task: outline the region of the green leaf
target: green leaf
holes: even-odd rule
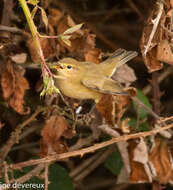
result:
[[[151,128],[149,124],[147,123],[149,122],[143,122],[143,123],[139,125],[139,129],[138,130],[142,132],[151,130]]]
[[[72,37],[69,35],[59,35],[59,37],[66,45],[71,46],[71,41],[69,39]]]
[[[70,178],[69,177],[67,171],[57,163],[55,163],[49,166],[49,177],[48,175],[49,180],[50,184],[49,182],[48,189],[51,190],[74,190],[74,188]],[[29,180],[21,184],[18,190],[29,190],[38,189],[43,190],[44,179],[41,179],[35,176]],[[29,172],[34,168],[33,166],[29,166],[22,169],[22,171],[16,170],[13,171],[14,178],[16,179],[23,176]],[[5,185],[6,185],[4,179],[2,178],[0,178],[0,186]],[[31,184],[31,185],[35,184],[35,187],[27,187],[27,184]],[[14,187],[16,186],[17,188],[17,184],[14,183]]]
[[[38,5],[39,1],[37,0],[28,0],[27,3],[32,4],[34,6]]]
[[[136,130],[136,129],[137,125],[136,127],[137,123],[137,122],[135,118],[130,118],[130,119],[128,123],[129,126]]]
[[[79,24],[72,27],[68,29],[63,33],[64,35],[71,34],[75,32],[81,28],[83,24],[84,23],[80,24]]]
[[[48,28],[48,20],[45,10],[43,8],[39,7],[41,10],[41,14],[43,22],[44,23],[46,28]]]
[[[35,6],[32,11],[31,14],[32,19],[33,19],[38,9],[38,6]]]
[[[145,109],[140,106],[139,108],[139,104],[138,106],[134,100],[133,102],[133,106],[138,115],[139,119],[143,119],[143,118],[147,117],[148,113]],[[137,89],[137,98],[145,105],[151,109],[152,109],[152,105],[150,103],[148,99],[141,90]]]
[[[15,183],[10,184],[11,189],[12,187],[19,190],[29,190],[38,189],[43,190],[44,188],[44,179],[40,179],[40,178],[33,176],[35,177],[31,177],[31,179],[27,181],[26,181],[23,183],[19,183],[13,182]],[[13,170],[13,178],[17,179],[18,178],[22,177],[23,176],[29,172],[33,169],[35,168],[33,166],[29,166],[24,168],[23,167],[22,171],[17,170]],[[2,178],[0,180],[0,188],[1,186],[2,185],[8,185],[4,182],[6,181]],[[8,176],[10,180],[11,177],[12,179],[11,172],[8,172]]]
[[[139,124],[138,129],[137,126],[137,122],[135,118],[131,118],[129,122],[128,123],[129,126],[133,128],[133,129],[139,131],[137,132],[149,131],[151,128],[149,124],[147,123],[149,122],[144,122]]]
[[[43,76],[43,90],[41,91],[40,96],[48,95],[52,95],[54,93],[60,93],[59,89],[55,86],[53,78],[50,76],[49,75],[46,71]]]
[[[117,176],[117,174],[118,176],[123,165],[123,163],[121,157],[121,156],[118,150],[117,150],[113,152],[106,160],[104,164],[105,168],[106,168],[112,173]]]
[[[55,163],[53,164],[49,167],[49,181],[50,183],[48,187],[49,190],[74,190],[74,188],[69,176],[68,175],[67,171],[62,167],[59,164]]]

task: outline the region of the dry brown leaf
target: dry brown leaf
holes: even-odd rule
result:
[[[44,56],[45,59],[49,59],[55,56],[55,39],[45,38],[39,38],[42,49]],[[37,52],[37,50],[35,44],[35,43],[32,37],[30,36],[27,40],[27,46],[28,46],[32,61],[35,63],[40,63],[40,56]]]
[[[156,53],[157,55],[156,47],[153,48],[153,49],[148,52],[146,57],[144,57],[144,61],[149,71],[149,72],[153,72],[161,69],[163,66],[162,62],[160,62],[160,61],[156,59]]]
[[[172,165],[171,163],[169,150],[167,145],[165,141],[161,139],[157,138],[155,141],[155,145],[152,151],[149,155],[149,160],[154,168],[157,176],[156,177],[158,181],[162,184],[166,184],[171,180],[173,179],[173,174]]]
[[[123,65],[117,69],[117,70],[112,77],[113,79],[121,83],[125,83],[126,87],[130,85],[132,82],[136,81],[136,76],[134,70],[130,67],[127,65],[125,64]]]
[[[127,96],[119,96],[121,95],[116,96],[105,94],[104,94],[101,99],[96,105],[97,110],[99,111],[107,124],[110,125],[114,126],[116,120],[116,122],[120,127],[121,123],[121,119],[124,113],[125,109],[125,108],[130,102],[130,98]]]
[[[137,145],[134,150],[134,155],[133,160],[137,162],[139,162],[143,164],[147,164],[148,160],[148,149],[146,143],[143,138],[141,138],[139,143]]]
[[[53,27],[57,27],[58,23],[62,16],[62,12],[57,9],[53,8],[49,8],[49,14],[48,21],[49,25],[51,25]]]
[[[173,0],[170,0],[170,5],[173,9]]]
[[[129,123],[130,119],[131,118],[125,118],[121,123],[121,129],[123,133],[130,133],[130,127],[128,123]]]
[[[173,59],[173,53],[172,48],[173,50],[172,43],[172,31],[171,33],[172,27],[172,2],[168,0],[166,0],[164,3],[161,1],[156,1],[155,5],[156,5],[148,20],[147,24],[144,28],[144,29],[141,41],[141,49],[144,60],[145,63],[150,73],[154,71],[159,70],[163,67],[162,62],[168,63],[169,64],[173,64],[172,57]],[[158,25],[156,25],[157,17],[161,12],[161,16],[159,20]],[[164,8],[163,7],[162,12],[159,8],[162,3],[163,3]],[[157,26],[156,30],[154,30],[154,24],[156,26]],[[153,30],[154,34],[153,38],[151,38]],[[150,39],[152,39],[150,44],[149,42],[149,38]],[[149,47],[147,52],[146,47]]]
[[[137,93],[136,88],[132,87],[126,87],[128,88],[124,88],[124,91],[128,92],[128,94],[132,97],[137,96]]]
[[[95,62],[99,62],[100,60],[100,55],[99,50],[95,48],[95,35],[90,33],[88,29],[80,29],[71,34],[70,42],[71,40],[71,46],[66,45],[63,41],[59,39],[58,41],[59,41],[60,46],[59,48],[61,53],[65,53],[67,49],[68,51],[68,52],[72,54],[75,58],[75,59],[82,60],[82,62],[85,58],[85,60],[89,60]],[[76,24],[69,15],[67,15],[60,20],[57,26],[58,35],[59,34],[61,34],[71,27],[75,26]]]
[[[17,54],[9,57],[13,60],[11,61],[14,61],[16,63],[20,64],[25,62],[27,58],[27,54],[25,53],[19,53],[21,54]]]
[[[130,161],[131,171],[130,175],[129,180],[131,183],[137,183],[148,182],[149,180],[149,179],[145,171],[144,165],[141,163],[137,162],[133,160],[134,152],[135,149],[137,144],[133,141],[130,141],[129,144],[129,153]]]
[[[85,61],[90,62],[96,63],[96,64],[100,63],[100,56],[101,52],[100,49],[94,48],[96,49],[92,49],[87,52],[84,56],[85,56]]]
[[[46,124],[41,133],[42,134],[41,147],[41,155],[44,156],[55,152],[58,153],[62,153],[67,151],[68,149],[68,148],[63,138],[61,137],[71,138],[73,134],[69,132],[68,126],[66,121],[64,117],[57,115],[52,115],[49,120],[46,121]]]
[[[144,60],[144,62],[150,73],[151,72],[158,70],[162,68],[162,66],[161,62],[156,59],[156,51],[158,43],[160,42],[162,30],[160,24],[158,24],[158,25],[155,32],[151,42],[151,44],[149,44],[149,42],[150,36],[152,32],[153,28],[153,19],[157,17],[159,10],[158,3],[155,3],[155,6],[149,17],[146,25],[144,28],[141,40],[141,50]],[[149,48],[145,55],[144,51],[145,53],[146,47],[149,45]],[[162,16],[160,20],[163,20],[163,16]]]
[[[21,114],[26,114],[29,112],[24,110],[24,98],[25,92],[28,88],[29,90],[29,85],[26,79],[22,76],[22,72],[16,67],[14,67],[14,64],[9,61],[8,61],[6,65],[6,70],[2,73],[1,80],[1,84],[4,98],[7,100],[9,105],[17,112]]]
[[[116,96],[115,103],[115,114],[118,126],[121,126],[122,125],[121,122],[122,117],[125,111],[127,106],[130,102],[130,97],[128,96],[118,95],[120,96]]]
[[[101,115],[105,120],[105,122],[109,125],[113,126],[115,123],[115,118],[114,116],[115,112],[115,108],[114,99],[113,95],[103,95],[100,101],[96,105],[97,110],[101,113]]]
[[[169,63],[167,64],[172,64],[173,66],[173,49],[172,44],[167,41],[169,40],[162,40],[158,46],[157,47],[157,54],[156,56],[159,61]]]
[[[159,182],[153,181],[152,184],[152,190],[163,190],[163,188],[161,184]]]

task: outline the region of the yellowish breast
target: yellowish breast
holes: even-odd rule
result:
[[[69,97],[77,99],[93,99],[97,102],[99,101],[102,96],[102,94],[98,92],[93,90],[86,87],[82,84],[74,82],[75,81],[65,80],[61,80],[61,78],[58,82],[58,87],[63,94]]]

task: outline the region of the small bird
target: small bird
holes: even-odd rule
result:
[[[137,52],[133,51],[127,51],[123,49],[118,49],[107,59],[99,64],[97,64],[90,62],[80,62],[72,58],[65,58],[56,63],[50,67],[54,69],[57,76],[56,81],[56,85],[63,94],[69,97],[79,99],[93,99],[97,104],[101,98],[103,94],[124,95],[128,95],[128,93],[124,92],[123,89],[119,83],[110,77],[114,74],[118,67],[137,56]]]

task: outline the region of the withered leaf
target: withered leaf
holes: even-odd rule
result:
[[[137,144],[133,141],[130,141],[129,144],[129,152],[130,162],[131,172],[130,174],[129,181],[133,183],[144,182],[148,182],[149,180],[148,176],[147,175],[143,164],[135,161],[133,159],[135,149]]]
[[[158,60],[162,62],[169,63],[167,64],[172,64],[173,66],[173,48],[172,44],[167,41],[169,40],[162,40],[159,44],[157,48],[157,55],[156,55]]]
[[[25,92],[28,88],[29,90],[29,84],[26,79],[22,76],[22,72],[16,67],[14,67],[14,64],[10,61],[8,61],[6,65],[6,69],[5,70],[2,74],[1,79],[1,84],[4,98],[7,100],[9,105],[17,112],[21,114],[25,114],[29,113],[25,111],[24,106],[24,98]]]
[[[172,36],[172,1],[167,0],[163,3],[162,1],[156,1],[155,5],[156,5],[148,19],[147,24],[144,28],[144,29],[141,42],[141,49],[144,60],[145,63],[150,73],[154,71],[159,70],[163,67],[162,62],[168,63],[169,64],[173,64],[172,58],[173,58]]]
[[[95,48],[95,35],[90,33],[88,29],[79,29],[77,30],[71,34],[70,41],[71,41],[71,45],[69,46],[59,39],[60,48],[60,52],[64,53],[66,49],[70,53],[74,55],[75,59],[81,60],[92,61],[98,63],[100,60],[100,55],[99,50]],[[70,27],[74,27],[76,24],[73,20],[69,15],[68,15],[64,17],[58,22],[57,29],[59,35],[63,34],[66,30],[67,32]]]
[[[147,22],[146,26],[144,28],[141,40],[141,45],[140,43],[141,49],[141,50],[144,60],[144,62],[149,72],[152,72],[158,70],[162,68],[162,66],[161,62],[156,59],[156,50],[161,38],[162,32],[162,30],[161,23],[164,18],[163,13],[162,15],[160,18],[160,19],[155,31],[154,30],[154,35],[152,35],[154,26],[156,23],[154,19],[156,18],[159,12],[159,8],[158,3],[155,3],[155,6],[148,19]],[[151,38],[151,42],[150,40]],[[147,52],[146,50],[147,48]]]
[[[114,100],[112,99],[114,99],[113,95],[103,95],[103,96],[99,102],[99,103],[96,104],[97,111],[98,110],[101,114],[101,115],[105,120],[105,121],[108,125],[112,125],[112,127],[115,123],[115,116],[114,118],[115,111],[114,113],[115,109]]]
[[[112,77],[113,79],[121,83],[125,83],[127,87],[128,86],[133,82],[136,81],[136,76],[134,70],[130,67],[127,65],[125,64],[123,65],[117,69],[117,70]]]
[[[90,62],[96,63],[96,64],[100,63],[100,56],[101,52],[100,49],[95,48],[90,50],[86,53],[85,53],[84,57],[85,55],[85,61]]]
[[[58,22],[61,18],[62,17],[62,13],[57,9],[53,8],[49,8],[49,16],[48,21],[49,25],[51,25],[53,27],[57,27],[58,23]]]
[[[155,170],[157,180],[162,184],[166,184],[167,183],[171,180],[172,180],[173,173],[172,166],[170,158],[170,155],[167,143],[163,139],[157,138],[155,141],[155,145],[152,151],[149,155],[149,159],[153,166]]]
[[[67,123],[64,117],[62,116],[56,115],[52,115],[48,121],[47,119],[45,126],[42,131],[41,134],[42,134],[41,149],[41,155],[45,156],[45,155],[53,153],[53,152],[60,153],[66,152],[68,149],[66,144],[63,138],[60,137],[62,137],[71,138],[73,134],[68,132],[69,131]]]
[[[40,38],[39,40],[42,48],[45,59],[49,59],[53,57],[54,57],[55,53],[55,39],[44,38]],[[27,40],[27,46],[28,46],[32,61],[35,63],[40,63],[40,59],[41,60],[35,45],[35,43],[32,37],[30,36]]]
[[[25,53],[21,53],[19,54],[15,54],[17,55],[10,56],[13,62],[14,61],[15,63],[19,63],[20,64],[25,62],[27,58],[27,54]]]
[[[130,101],[129,102],[129,97],[127,96],[120,95],[116,96],[105,94],[104,94],[101,99],[96,105],[97,110],[99,111],[107,124],[110,125],[114,126],[115,122],[115,120],[120,127],[121,123],[120,121],[124,113],[125,109],[125,108]]]

